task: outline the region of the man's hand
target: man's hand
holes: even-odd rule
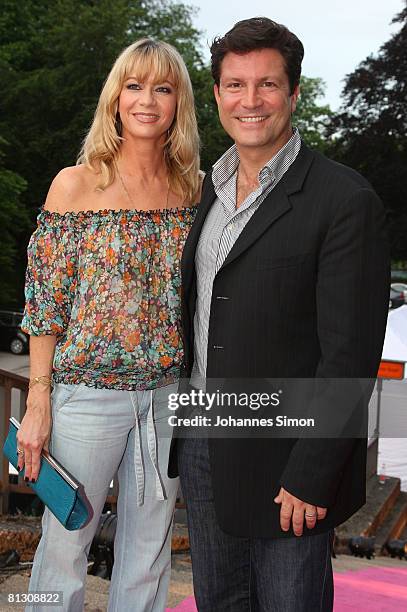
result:
[[[315,525],[317,521],[325,518],[327,512],[327,508],[318,507],[302,501],[281,487],[278,496],[274,499],[275,503],[281,504],[280,517],[280,524],[283,531],[288,531],[292,520],[294,535],[301,536],[303,532],[304,518],[305,516],[306,525],[308,529],[312,529]]]

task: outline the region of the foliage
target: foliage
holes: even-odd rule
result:
[[[31,226],[20,243],[10,234],[10,246],[6,260],[0,261],[2,279],[7,277],[11,259],[15,256],[18,302],[22,303],[23,272],[25,265],[25,248],[39,207],[44,200],[51,180],[61,168],[74,164],[82,140],[90,124],[102,84],[115,59],[122,49],[135,40],[148,35],[173,43],[182,53],[194,78],[201,84],[205,69],[200,58],[199,33],[192,25],[193,10],[184,4],[161,0],[145,2],[138,0],[43,0],[39,3],[34,0],[3,0],[0,18],[0,79],[2,83],[2,95],[0,99],[0,132],[11,145],[5,149],[2,182],[9,187],[8,196],[4,190],[4,197],[9,199],[10,219],[13,219],[12,177],[15,177],[14,188],[21,194],[22,206],[31,220]],[[26,183],[30,186],[23,195],[22,185]],[[19,182],[18,177],[23,177],[25,182]]]
[[[407,216],[406,212],[407,194],[407,7],[393,19],[393,23],[400,23],[400,28],[380,49],[376,56],[370,55],[347,78],[343,93],[344,102],[340,113],[332,120],[330,131],[334,139],[331,154],[337,159],[359,170],[372,184],[384,202],[388,213],[392,255],[393,259],[407,259]]]
[[[300,86],[300,96],[298,100],[297,107],[293,117],[293,122],[299,129],[304,142],[312,148],[325,153],[327,146],[327,128],[333,113],[328,105],[318,105],[317,101],[324,95],[325,84],[323,80],[319,78],[313,78],[302,76]]]
[[[9,166],[19,171],[27,180],[30,186],[26,201],[30,208],[36,208],[43,201],[50,181],[61,167],[74,164],[82,140],[90,123],[102,84],[115,58],[124,47],[145,35],[161,37],[177,45],[193,66],[197,59],[196,47],[199,33],[191,26],[191,11],[182,4],[172,5],[162,2],[130,2],[126,0],[107,1],[60,0],[40,3],[24,0],[20,3],[6,2],[8,8],[0,24],[0,36],[4,43],[0,50],[2,82],[6,84],[1,103],[1,116],[5,118],[0,127],[7,139],[15,145],[7,160]]]
[[[20,194],[23,193],[26,187],[26,182],[17,174],[4,168],[2,164],[2,159],[5,155],[0,148],[0,226],[2,229],[2,246],[0,252],[0,267],[2,274],[0,281],[0,307],[14,306],[16,300],[15,287],[15,276],[14,263],[17,250],[18,239],[23,230],[27,228],[27,217],[26,212],[21,203]],[[8,144],[0,137],[0,147],[3,148]]]

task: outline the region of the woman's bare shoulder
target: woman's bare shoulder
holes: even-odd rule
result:
[[[90,193],[96,180],[96,176],[94,172],[81,163],[80,165],[63,168],[56,176],[52,182],[43,209],[63,214],[68,211],[80,209],[80,202],[88,192]]]

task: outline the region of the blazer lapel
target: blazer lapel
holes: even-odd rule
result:
[[[222,269],[233,261],[247,249],[278,219],[292,208],[289,198],[289,196],[296,192],[301,190],[305,179],[314,157],[314,154],[302,143],[300,151],[296,159],[277,185],[265,199],[251,218],[239,236],[229,253],[220,269]]]
[[[273,223],[284,214],[291,209],[291,205],[285,192],[279,184],[270,194],[259,207],[248,222],[231,249],[220,269],[222,269],[233,261],[238,257],[256,241],[268,228]]]
[[[202,228],[208,213],[216,197],[212,181],[212,173],[209,173],[205,178],[202,193],[201,201],[198,207],[196,216],[184,246],[181,262],[181,269],[183,288],[185,295],[189,292],[193,278],[195,269],[195,254]]]

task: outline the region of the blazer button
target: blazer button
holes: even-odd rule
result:
[[[224,347],[220,345],[213,345],[213,349],[216,350],[220,350],[224,349]]]

